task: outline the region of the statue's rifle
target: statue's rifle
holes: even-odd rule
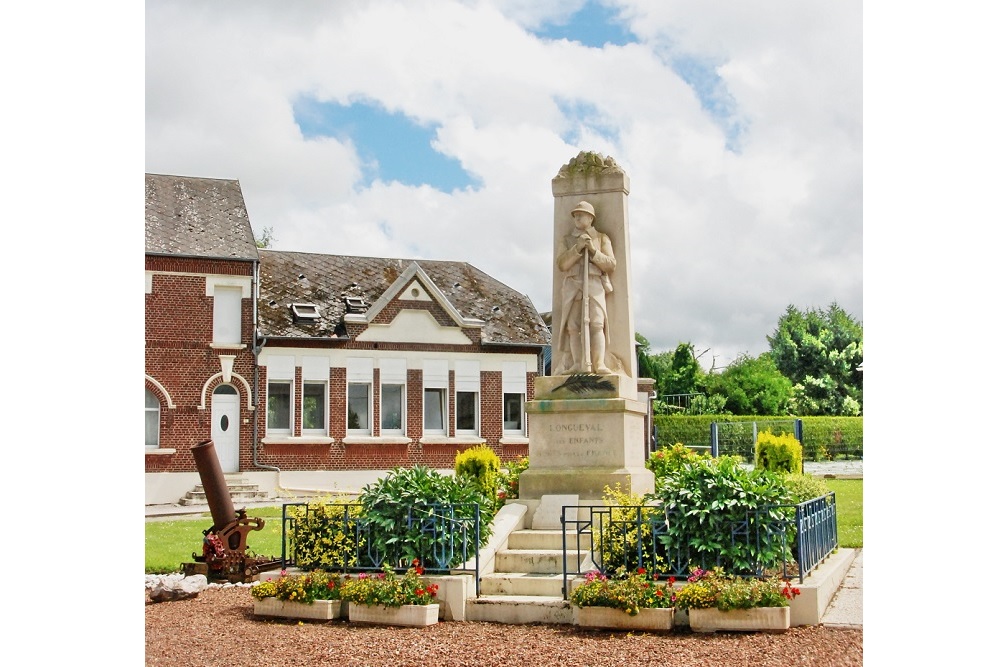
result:
[[[589,291],[589,251],[586,244],[583,250],[583,270],[582,268],[583,282],[582,296],[583,342],[584,370],[588,374],[593,372],[590,348],[590,314]]]

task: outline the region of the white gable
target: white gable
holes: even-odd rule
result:
[[[357,337],[357,341],[469,345],[473,342],[457,327],[442,327],[427,310],[404,310],[399,312],[390,324],[369,324],[368,328]]]

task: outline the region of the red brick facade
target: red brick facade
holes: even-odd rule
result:
[[[328,381],[327,438],[302,438],[302,410],[295,407],[291,435],[267,441],[267,366],[259,366],[256,397],[252,389],[256,360],[252,351],[254,332],[252,297],[242,299],[240,347],[212,348],[214,307],[213,297],[206,295],[206,276],[234,276],[253,279],[254,262],[146,256],[146,272],[152,275],[152,291],[145,296],[146,328],[146,386],[160,401],[159,449],[146,451],[146,472],[196,472],[190,447],[211,437],[213,391],[223,383],[220,355],[235,355],[230,384],[239,395],[239,470],[252,471],[272,467],[288,470],[386,469],[398,466],[452,467],[457,453],[475,445],[469,438],[447,443],[443,435],[423,443],[423,371],[407,368],[405,436],[392,436],[384,442],[352,442],[347,432],[347,368],[330,365]],[[540,347],[508,345],[496,349],[483,345],[479,327],[462,327],[470,345],[369,342],[355,340],[367,326],[347,323],[349,340],[295,340],[269,341],[266,349],[291,355],[328,350],[357,351],[363,355],[426,352],[447,353],[457,358],[475,359],[480,355],[511,355],[511,359],[537,358]],[[503,384],[501,371],[483,370],[480,374],[480,438],[506,462],[528,455],[527,434],[503,443]],[[441,326],[456,327],[456,322],[437,301],[393,301],[379,313],[378,321],[389,324],[402,308],[428,310]],[[380,436],[379,368],[375,367],[372,382],[372,441]],[[455,370],[449,370],[447,437],[455,438]],[[293,406],[302,406],[302,366],[294,367]],[[528,362],[525,401],[533,399],[535,365]]]

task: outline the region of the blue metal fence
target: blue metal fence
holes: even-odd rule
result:
[[[778,570],[783,578],[789,578],[793,561],[798,567],[799,583],[838,547],[835,493],[829,494],[799,504],[764,507],[730,523],[728,533],[713,537],[719,549],[695,549],[691,544],[672,544],[667,537],[673,510],[655,506],[563,506],[561,515],[563,548],[563,593],[568,598],[568,578],[596,569],[604,573],[620,567],[630,572],[642,567],[652,574],[685,578],[693,566],[710,568],[724,563],[722,545],[744,545],[748,554],[782,553],[777,562],[765,563],[751,559],[749,567],[743,569],[727,568],[733,575],[760,576]],[[572,551],[586,552],[589,557],[580,560],[577,570],[571,569],[568,554]]]
[[[406,571],[414,557],[418,559],[427,574],[473,573],[475,577],[477,597],[479,592],[481,518],[479,504],[448,505],[442,504],[414,505],[407,510],[407,519],[386,539],[387,529],[362,514],[363,506],[358,503],[319,504],[315,503],[284,503],[282,510],[282,569],[293,566],[346,573],[381,570],[386,562],[397,571]]]

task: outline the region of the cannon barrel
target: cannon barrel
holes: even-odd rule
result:
[[[195,445],[191,449],[206,495],[216,532],[222,530],[237,519],[235,510],[218,457],[215,451],[214,442],[210,439]]]

